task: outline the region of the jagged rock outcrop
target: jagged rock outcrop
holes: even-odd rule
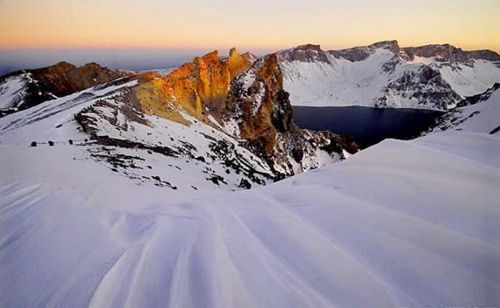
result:
[[[228,96],[228,107],[227,120],[238,119],[241,138],[247,142],[250,148],[266,157],[272,168],[281,174],[290,175],[311,168],[318,167],[321,161],[317,159],[317,151],[324,150],[330,154],[336,153],[342,157],[342,148],[339,137],[334,134],[311,132],[299,128],[292,122],[293,110],[289,100],[289,94],[283,90],[283,77],[276,54],[271,54],[260,59],[248,70],[240,76],[233,80]]]
[[[142,76],[141,82],[136,91],[138,99],[146,112],[157,114],[178,122],[188,123],[178,111],[183,110],[201,121],[207,121],[207,112],[218,119],[224,109],[227,95],[232,78],[250,67],[252,63],[249,56],[239,55],[236,50],[232,49],[228,58],[223,61],[216,50],[202,57],[197,57],[193,61],[180,66],[165,77],[150,73]]]

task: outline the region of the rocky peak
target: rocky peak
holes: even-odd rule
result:
[[[428,45],[417,47],[410,47],[401,49],[406,53],[410,60],[413,60],[415,56],[429,58],[436,58],[437,61],[448,62],[466,62],[471,59],[470,54],[460,48],[455,47],[449,44],[434,44],[432,45]]]
[[[296,50],[313,51],[321,52],[322,50],[320,45],[312,44],[303,44],[305,45],[300,45],[295,48]]]
[[[289,94],[283,90],[283,78],[276,53],[261,58],[252,64],[247,57],[232,49],[226,59],[221,59],[218,53],[213,52],[183,65],[163,78],[159,75],[143,76],[144,80],[134,89],[141,111],[152,114],[187,125],[191,124],[184,115],[188,114],[217,129],[225,129],[227,123],[235,123],[238,127],[225,132],[243,143],[250,150],[267,161],[276,174],[289,175],[299,172],[293,165],[302,162],[303,157],[307,158],[304,162],[303,170],[310,168],[308,164],[312,161],[318,162],[315,157],[317,149],[322,146],[328,147],[328,152],[339,152],[340,147],[334,138],[321,133],[306,132],[297,127],[292,120],[293,111],[289,99]],[[294,157],[295,163],[290,162],[290,157]]]
[[[475,59],[480,59],[489,61],[500,62],[500,55],[497,53],[493,51],[489,50],[477,50],[475,51],[470,51],[469,54]]]
[[[96,63],[91,63],[78,67],[70,63],[64,62],[60,62],[55,65],[30,71],[34,79],[38,81],[46,90],[56,96],[65,96],[70,94],[76,92],[129,75],[130,74],[119,71],[115,71],[105,67],[103,67]]]
[[[139,84],[136,90],[136,94],[143,107],[147,112],[165,117],[171,120],[185,124],[189,123],[181,116],[181,110],[202,121],[208,122],[207,114],[219,119],[225,108],[227,94],[231,80],[240,74],[251,66],[251,62],[249,58],[238,53],[236,49],[232,49],[228,58],[222,60],[217,50],[200,57],[197,57],[173,71],[162,79],[159,75]]]
[[[254,61],[255,61],[254,57],[250,53],[246,53],[242,55],[240,55],[234,47],[230,51],[227,61],[230,71],[231,79],[239,75],[244,71],[249,68]]]
[[[337,58],[343,58],[348,60],[352,62],[362,61],[366,59],[377,50],[381,49],[385,49],[390,51],[396,55],[400,53],[400,48],[398,43],[395,39],[390,41],[383,41],[371,44],[371,45],[338,50],[332,50],[327,53],[331,54]]]
[[[368,46],[368,48],[372,50],[377,49],[386,49],[391,51],[395,54],[397,54],[400,52],[400,48],[397,40],[392,40],[388,41],[385,41],[377,42]]]
[[[286,61],[313,62],[323,62],[328,63],[329,61],[326,51],[325,53],[321,48],[320,45],[308,44],[303,44],[305,45],[300,45],[294,48],[280,51],[276,53],[279,62]]]

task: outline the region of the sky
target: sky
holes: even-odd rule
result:
[[[79,63],[91,59],[108,64],[117,63],[121,66],[143,66],[150,68],[157,65],[174,66],[196,54],[215,49],[226,50],[231,47],[261,53],[308,43],[321,44],[324,49],[335,49],[366,45],[377,41],[397,39],[401,46],[414,46],[435,43],[448,43],[467,49],[490,49],[500,52],[500,0],[421,0],[417,1],[381,0],[259,0],[246,1],[226,0],[15,0],[0,0],[0,66],[41,65],[59,59]]]

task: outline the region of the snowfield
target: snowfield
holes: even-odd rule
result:
[[[136,185],[91,161],[83,159],[81,147],[4,145],[0,149],[0,282],[0,307],[90,306],[97,307],[330,307],[381,307],[494,306],[500,304],[500,156],[500,136],[461,131],[432,134],[413,141],[387,140],[342,162],[259,189],[241,192],[185,194],[162,188]]]

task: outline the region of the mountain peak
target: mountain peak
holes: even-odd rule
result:
[[[303,44],[305,45],[300,45],[294,48],[278,51],[276,54],[278,61],[288,60],[288,61],[311,62],[318,61],[327,63],[328,61],[327,53],[322,50],[320,45],[310,44]]]
[[[304,45],[300,45],[294,48],[296,50],[314,51],[318,51],[318,52],[322,51],[321,46],[317,44],[302,44]]]
[[[235,47],[230,50],[230,51],[228,59],[226,60],[229,67],[231,79],[236,76],[240,74],[244,71],[250,67],[253,62],[249,55],[247,54],[242,54],[244,55],[239,54]]]
[[[374,43],[368,46],[369,48],[376,49],[382,48],[383,49],[387,49],[395,53],[398,53],[400,50],[399,44],[397,40],[386,40],[388,41],[383,41]]]

